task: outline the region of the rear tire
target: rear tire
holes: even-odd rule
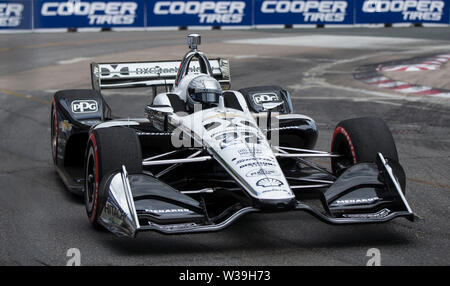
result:
[[[345,120],[337,124],[333,136],[330,152],[343,155],[343,157],[331,158],[331,166],[333,173],[337,176],[341,175],[344,171],[356,163],[369,162],[375,162],[377,153],[381,152],[385,158],[399,162],[396,146],[392,135],[387,125],[382,119],[375,117],[364,117]],[[406,179],[403,172],[395,172],[404,191],[405,189]]]
[[[129,174],[142,173],[142,158],[140,142],[138,137],[133,129],[122,127],[112,127],[108,128],[103,128],[95,130],[90,134],[85,157],[85,204],[87,213],[89,220],[93,225],[98,226],[97,220],[106,202],[107,196],[106,190],[101,186],[110,176],[114,172],[121,170],[123,164]]]

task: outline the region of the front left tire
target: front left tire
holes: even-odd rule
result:
[[[56,104],[54,99],[52,104],[51,113],[51,141],[52,158],[55,166],[56,164],[57,166],[57,158],[58,138],[58,118]]]
[[[142,173],[142,157],[139,139],[134,130],[129,128],[116,126],[107,128],[94,129],[90,134],[85,156],[85,190],[84,194],[86,210],[89,220],[94,226],[98,226],[98,219],[106,202],[107,196],[106,182],[113,173],[120,171],[124,165],[129,174]]]

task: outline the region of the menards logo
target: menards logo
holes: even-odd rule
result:
[[[149,209],[151,210],[147,209],[144,211],[148,212],[160,214],[169,213],[182,213],[189,212],[189,210],[184,208],[180,208],[178,209]]]

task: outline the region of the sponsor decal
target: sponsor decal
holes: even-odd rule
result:
[[[151,67],[145,68],[147,67],[141,68],[136,68],[136,74],[165,74],[169,73],[174,74],[172,73],[177,73],[178,68],[177,67],[167,68],[162,68],[159,66],[154,66],[156,67]]]
[[[152,23],[152,16],[160,17],[160,21],[156,20],[160,25],[165,25],[162,17],[173,16],[178,16],[178,17],[191,20],[183,25],[189,25],[188,23],[191,22],[190,25],[200,24],[241,24],[244,22],[244,18],[246,7],[246,1],[156,1],[153,6],[152,10],[153,14],[149,13],[149,22]]]
[[[143,26],[144,4],[140,1],[97,1],[87,0],[83,1],[79,0],[56,1],[35,0],[39,3],[36,4],[35,17],[37,22],[36,26],[40,28],[69,27],[122,26]]]
[[[65,120],[61,122],[60,121],[59,128],[62,132],[70,132],[72,129],[72,124],[70,123],[66,120]]]
[[[257,105],[261,105],[263,103],[272,102],[276,102],[280,101],[277,94],[273,93],[258,93],[253,95],[253,100]]]
[[[268,190],[264,190],[260,192],[262,193],[277,192],[284,192],[290,194],[291,194],[290,191],[289,191],[285,189],[270,189]]]
[[[297,24],[320,23],[341,23],[352,24],[353,1],[330,1],[308,0],[301,1],[297,0],[264,0],[256,3],[256,24]]]
[[[143,63],[136,67],[136,64],[131,63],[127,65],[123,64],[100,64],[101,74],[101,78],[118,78],[132,76],[132,77],[137,76],[144,77],[147,75],[170,76],[175,76],[178,72],[178,67],[170,64],[160,64],[160,65],[152,63]],[[194,63],[189,68],[189,73],[200,73],[201,70],[199,66]]]
[[[222,128],[218,128],[218,126],[212,129],[220,129],[220,132],[219,130],[207,130],[211,133],[210,136],[215,138],[215,140],[219,140],[221,137],[221,135],[228,134],[236,133],[237,134],[241,134],[258,133],[258,130],[253,127],[248,126],[246,127],[242,127],[244,126],[239,127],[236,125],[225,127],[224,125],[220,125],[221,127]],[[208,126],[209,129],[212,126]],[[216,132],[212,133],[213,131],[214,131]]]
[[[198,225],[195,223],[182,223],[180,224],[174,224],[164,225],[160,225],[161,228],[169,230],[180,230],[189,229]],[[150,225],[152,225],[152,222],[150,221],[147,223]]]
[[[352,199],[336,200],[334,203],[338,205],[345,205],[362,204],[369,204],[374,202],[375,201],[380,200],[380,198],[378,197],[372,197],[374,198],[360,199]]]
[[[361,2],[357,1],[356,14],[356,23],[391,23],[414,22],[423,22],[448,23],[449,15],[448,1],[438,0],[366,0]]]
[[[391,211],[389,209],[385,208],[375,213],[357,214],[343,214],[343,217],[350,218],[368,218],[366,219],[373,218],[383,218],[390,214]]]
[[[71,103],[72,112],[77,113],[90,113],[97,112],[98,110],[98,105],[97,101],[93,100],[76,100]]]
[[[162,75],[169,74],[167,75],[173,74],[177,74],[178,72],[178,67],[174,66],[175,67],[164,67],[156,66],[154,67],[148,67],[136,68],[136,73],[137,75],[144,74],[155,74]],[[200,73],[201,71],[200,66],[195,66],[197,67],[188,67],[189,73]]]
[[[41,8],[41,16],[86,16],[89,20],[89,25],[101,25],[105,24],[124,25],[128,25],[133,24],[138,4],[135,2],[94,2],[72,1],[65,2],[44,2]]]
[[[440,21],[444,12],[445,2],[443,1],[429,1],[421,0],[417,1],[405,0],[367,0],[363,2],[362,11],[365,13],[401,13],[404,21],[415,21],[419,20],[432,21]]]
[[[255,163],[250,163],[244,164],[238,167],[241,169],[248,168],[265,167],[276,167],[277,165],[273,163],[265,162],[253,162]]]
[[[238,154],[241,156],[245,157],[248,156],[252,156],[261,155],[263,153],[261,149],[252,148],[250,149],[242,149],[238,150]]]
[[[117,77],[129,75],[129,68],[127,67],[120,67],[117,65],[102,65],[101,70],[101,77],[109,77],[107,76]]]
[[[267,169],[259,168],[261,169],[257,169],[249,171],[246,175],[246,177],[250,177],[267,176],[278,176],[279,174],[279,172],[277,170],[273,169]]]
[[[24,5],[21,3],[0,3],[0,27],[7,27],[11,28],[13,27],[17,27],[21,25],[22,17],[23,17]]]
[[[96,64],[94,67],[94,71],[93,72],[95,77],[100,77],[99,68]]]
[[[247,159],[242,159],[235,162],[238,165],[242,163],[250,162],[253,161],[259,162],[263,161],[268,162],[273,162],[275,161],[271,158],[249,158]]]
[[[120,220],[122,220],[126,217],[126,213],[121,210],[121,209],[114,206],[107,202],[104,208],[104,210],[105,214],[116,218]]]
[[[235,132],[228,132],[230,133],[225,133],[221,135],[219,135],[215,138],[214,139],[221,142],[219,144],[221,149],[224,149],[228,147],[233,145],[249,143],[254,144],[261,144],[264,140],[265,139],[258,134],[247,132],[243,132],[239,133]]]
[[[145,209],[146,212],[149,212],[157,214],[162,214],[179,213],[183,213],[190,212],[190,210],[184,208],[180,208],[178,209]]]
[[[207,122],[204,126],[206,130],[211,131],[216,128],[221,127],[220,130],[222,133],[227,130],[231,128],[233,130],[237,128],[252,129],[256,129],[257,127],[254,123],[246,119],[239,118],[238,116],[232,116],[234,117],[222,118],[218,118],[210,117],[206,119],[205,120],[205,121],[211,119],[217,119],[212,122]],[[214,135],[217,134],[216,132]]]
[[[282,181],[272,178],[265,178],[258,180],[256,184],[258,186],[265,187],[279,187],[283,185],[284,185]]]

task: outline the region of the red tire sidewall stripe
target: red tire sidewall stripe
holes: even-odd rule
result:
[[[350,137],[348,133],[343,127],[340,126],[336,128],[333,134],[333,137],[332,142],[334,142],[335,138],[338,134],[342,134],[346,139],[351,151],[353,162],[355,165],[357,162],[357,160],[355,151],[354,146]],[[333,147],[333,144],[332,145]]]
[[[58,141],[58,117],[57,113],[56,104],[55,98],[53,98],[53,103],[54,119],[54,123],[55,133],[56,141],[55,154],[54,161],[55,165],[57,164],[58,152],[58,147],[57,149]]]
[[[98,154],[98,150],[96,140],[94,133],[91,133],[90,138],[91,141],[94,149],[95,163],[96,172],[95,185],[94,199],[93,206],[93,211],[92,209],[91,214],[89,217],[89,221],[94,222],[96,215],[98,201],[99,181],[99,167]]]

